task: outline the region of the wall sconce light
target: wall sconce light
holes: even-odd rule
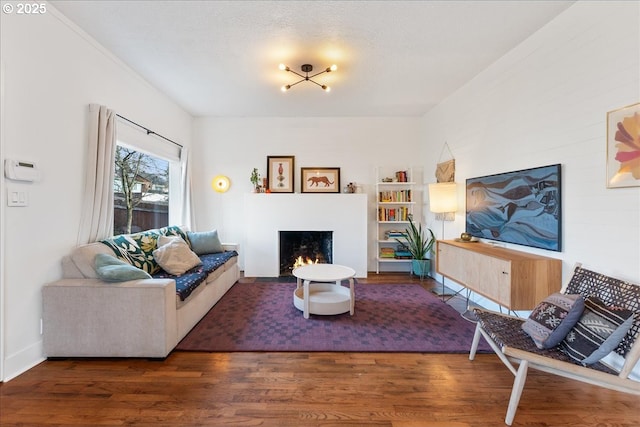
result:
[[[301,67],[302,72],[306,74],[303,75],[291,69],[284,64],[280,64],[278,69],[285,71],[290,72],[300,77],[302,79],[294,83],[282,86],[281,89],[284,93],[292,87],[304,81],[308,81],[317,85],[321,87],[325,92],[329,92],[331,90],[329,86],[321,84],[311,79],[317,76],[324,73],[328,73],[337,70],[337,65],[332,65],[324,70],[310,76],[309,73],[313,72],[313,66],[309,64],[303,64]]]
[[[229,178],[223,175],[218,175],[212,179],[211,185],[213,189],[217,192],[222,193],[226,192],[230,187],[230,182]]]

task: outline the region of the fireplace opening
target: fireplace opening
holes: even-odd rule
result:
[[[304,263],[333,263],[333,231],[279,231],[279,248],[280,276],[291,276],[294,265],[299,258]]]

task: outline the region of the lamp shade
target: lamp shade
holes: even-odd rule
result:
[[[214,177],[211,183],[212,188],[217,192],[222,193],[226,192],[228,190],[230,186],[230,182],[229,178],[223,175],[216,175],[218,176]]]
[[[457,212],[457,185],[453,182],[448,182],[446,183],[441,183],[429,184],[429,189],[430,211],[436,213],[442,213]]]

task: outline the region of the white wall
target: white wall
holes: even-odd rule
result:
[[[4,69],[4,101],[2,130],[4,157],[36,161],[42,172],[42,182],[31,184],[12,183],[2,179],[2,187],[23,189],[29,193],[29,207],[5,207],[2,241],[4,246],[4,268],[2,280],[4,295],[2,330],[4,337],[4,371],[1,379],[10,379],[43,359],[40,330],[42,284],[61,278],[60,260],[76,244],[83,188],[86,137],[86,114],[88,103],[104,104],[123,115],[188,146],[191,138],[191,117],[93,42],[48,5],[47,14],[40,15],[1,14],[1,58]]]
[[[217,227],[223,241],[242,243],[246,237],[243,225],[244,213],[244,195],[251,191],[250,174],[254,167],[258,168],[262,176],[266,176],[267,155],[295,155],[295,191],[300,192],[300,167],[340,167],[342,187],[351,181],[363,185],[363,191],[369,194],[369,242],[375,240],[375,167],[382,166],[404,168],[420,164],[423,160],[418,154],[421,119],[416,117],[362,117],[339,118],[195,118],[194,133],[194,176],[193,183],[197,228],[201,230]],[[231,181],[230,191],[222,194],[215,193],[210,186],[211,179],[218,174],[227,175]],[[370,244],[368,251],[368,271],[375,270],[374,260],[377,253],[375,245]],[[243,255],[240,249],[240,261],[243,266]],[[277,197],[281,194],[271,194],[270,197]]]
[[[640,283],[640,188],[606,189],[606,112],[640,101],[640,2],[579,2],[491,66],[425,116],[423,123],[424,139],[423,153],[439,152],[444,141],[448,141],[456,160],[456,182],[463,184],[467,178],[557,163],[562,163],[563,249],[561,253],[530,249],[515,245],[509,247],[563,259],[563,277],[567,278],[574,263],[582,262],[585,267]],[[464,229],[464,209],[460,208],[455,223],[446,223],[446,238],[457,237]],[[427,174],[435,168],[435,162],[427,162],[424,167]],[[464,207],[464,191],[459,189],[459,205]]]

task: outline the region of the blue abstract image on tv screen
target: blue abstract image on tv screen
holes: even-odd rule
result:
[[[561,251],[561,164],[547,166],[468,179],[466,181],[466,232],[476,237],[556,251]]]

